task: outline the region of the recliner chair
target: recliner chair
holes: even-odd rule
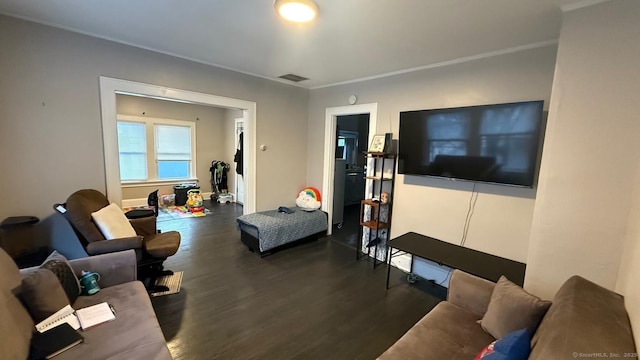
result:
[[[64,215],[77,235],[82,245],[90,256],[100,254],[131,249],[135,249],[138,266],[138,279],[142,281],[150,292],[163,291],[169,290],[165,287],[154,287],[155,279],[160,276],[173,274],[163,269],[163,263],[166,258],[175,254],[179,248],[181,237],[177,231],[158,233],[156,226],[156,216],[151,216],[129,220],[138,236],[134,237],[114,239],[107,240],[93,220],[91,214],[109,205],[108,199],[101,192],[91,189],[82,189],[70,195],[65,204],[55,204],[54,209]]]

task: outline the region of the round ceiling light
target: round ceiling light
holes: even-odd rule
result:
[[[274,0],[274,6],[277,13],[284,18],[290,21],[297,22],[307,22],[315,18],[318,11],[318,8],[314,1],[310,0]]]

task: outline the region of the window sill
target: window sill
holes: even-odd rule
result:
[[[196,178],[191,178],[189,179],[183,179],[161,180],[135,181],[121,182],[122,188],[129,188],[147,186],[151,186],[174,185],[178,185],[186,183],[197,183],[200,181]]]

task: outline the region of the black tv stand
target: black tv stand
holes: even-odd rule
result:
[[[392,257],[401,251],[453,268],[458,269],[494,282],[498,281],[501,275],[505,275],[508,279],[518,285],[523,286],[526,264],[446,242],[414,232],[410,232],[388,241],[388,262],[386,286],[389,289],[389,277]],[[410,269],[413,271],[413,260]],[[393,249],[398,250],[394,255]]]

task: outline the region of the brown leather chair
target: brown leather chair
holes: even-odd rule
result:
[[[163,270],[163,263],[166,258],[175,254],[179,248],[181,237],[177,231],[172,231],[161,233],[156,230],[156,216],[151,216],[129,220],[138,236],[134,237],[114,239],[107,240],[93,220],[91,214],[109,205],[108,199],[101,192],[91,189],[82,189],[70,195],[65,204],[57,204],[53,207],[68,220],[89,256],[131,249],[135,249],[138,265],[138,279],[144,282],[146,287],[151,291],[161,291],[166,289],[154,288],[155,279],[159,276],[172,274],[172,272]]]

